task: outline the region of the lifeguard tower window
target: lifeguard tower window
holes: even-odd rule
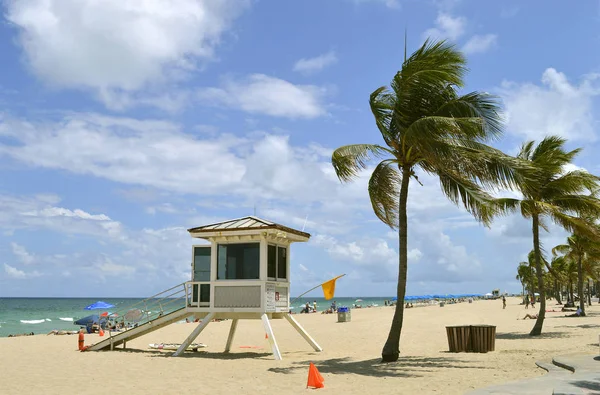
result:
[[[259,279],[260,260],[259,259],[260,243],[242,243],[238,244],[218,244],[217,271],[217,280],[234,280]]]
[[[284,247],[273,245],[268,245],[267,270],[267,277],[271,279],[280,279],[287,280],[287,261],[286,263],[287,252],[286,247]]]
[[[193,267],[193,281],[199,282],[204,281],[210,281],[211,251],[211,246],[194,246]],[[192,292],[192,302],[197,303],[199,298],[201,302],[206,303],[210,302],[210,284],[200,284],[200,292],[198,292],[198,284],[194,284]]]

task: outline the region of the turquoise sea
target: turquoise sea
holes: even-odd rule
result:
[[[20,334],[24,333],[45,334],[54,329],[63,330],[75,330],[80,327],[73,325],[73,321],[91,314],[98,314],[98,311],[88,311],[83,308],[99,300],[115,305],[114,311],[120,311],[143,300],[134,298],[0,298],[0,337],[6,337],[10,334]],[[352,307],[355,303],[365,307],[371,305],[385,306],[383,301],[392,297],[341,297],[335,299],[338,306]],[[292,311],[299,313],[305,303],[309,302],[312,306],[313,301],[317,302],[317,309],[321,311],[329,307],[334,300],[327,301],[323,298],[303,297],[293,302]]]

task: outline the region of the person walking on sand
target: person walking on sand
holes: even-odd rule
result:
[[[525,296],[525,304],[527,310],[529,307],[529,296]]]
[[[502,297],[503,309],[507,308],[506,307],[506,299],[504,295]]]

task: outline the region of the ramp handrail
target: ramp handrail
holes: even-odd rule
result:
[[[126,307],[113,310],[111,315],[106,320],[110,322],[122,324],[121,333],[131,328],[139,326],[178,309],[185,307],[189,292],[184,282]],[[129,311],[138,310],[141,312],[141,318],[129,321],[125,317]]]

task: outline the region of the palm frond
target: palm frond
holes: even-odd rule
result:
[[[369,104],[377,126],[385,141],[388,146],[392,147],[394,142],[397,140],[397,136],[393,134],[390,127],[393,114],[393,109],[395,105],[395,99],[385,86],[377,89],[370,95]]]
[[[442,190],[449,200],[458,205],[461,201],[466,210],[485,225],[488,226],[492,220],[493,216],[497,214],[493,204],[493,198],[488,194],[482,191],[478,185],[456,174],[439,169],[438,175]]]
[[[493,137],[497,137],[501,135],[503,130],[502,115],[500,112],[500,104],[497,97],[486,93],[472,92],[452,100],[448,101],[438,108],[434,115],[455,118],[476,118],[481,120],[480,125],[482,130],[478,135],[478,137],[486,140]]]
[[[398,214],[399,208],[398,204],[399,196],[399,187],[401,179],[400,173],[396,170],[394,161],[382,161],[374,170],[369,181],[368,189],[373,209],[378,218],[392,229],[398,229]]]
[[[368,162],[374,158],[381,158],[386,155],[390,156],[394,156],[393,152],[379,145],[365,144],[354,144],[340,147],[333,152],[332,157],[332,163],[337,176],[342,181],[348,181],[357,176],[360,170],[366,169]]]

